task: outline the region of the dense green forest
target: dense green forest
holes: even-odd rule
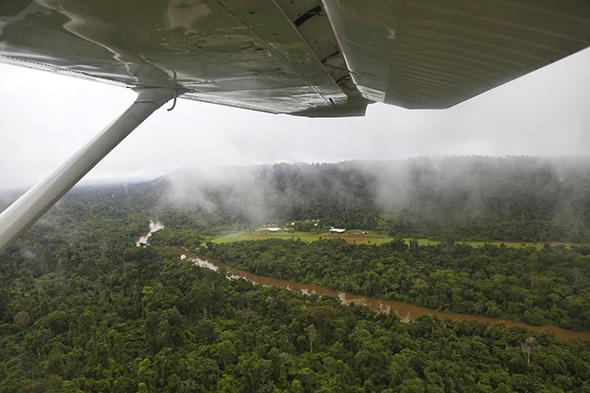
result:
[[[589,247],[511,249],[487,246],[479,249],[453,243],[453,239],[590,241],[590,166],[587,160],[496,159],[476,158],[266,166],[227,169],[209,174],[181,172],[146,183],[76,187],[0,257],[0,392],[405,392],[590,392],[590,343],[579,341],[559,341],[551,334],[425,317],[404,324],[394,315],[379,314],[359,305],[344,306],[333,300],[302,296],[274,288],[258,287],[182,261],[173,245],[185,245],[251,271],[392,299],[399,299],[444,309],[518,319],[534,324],[547,322],[574,329],[589,329]],[[436,246],[405,245],[396,241],[380,246],[351,245],[338,241],[270,241],[202,245],[219,233],[277,220],[317,218],[323,227],[334,225],[380,230],[399,236],[430,237],[449,241]],[[146,232],[148,220],[161,220],[167,227],[154,235],[148,247],[135,247],[135,241]],[[16,197],[17,193],[0,194],[0,210]]]
[[[590,330],[590,246],[571,249],[547,246],[543,249],[498,247],[489,245],[477,248],[458,244],[446,244],[419,246],[415,241],[409,245],[400,240],[378,246],[349,244],[342,240],[323,240],[309,243],[300,241],[273,239],[208,245],[207,254],[216,259],[255,273],[294,281],[310,283],[341,290],[385,299],[405,301],[443,310],[484,315],[521,321],[534,325],[553,324],[572,329]]]
[[[179,259],[176,251],[158,247],[134,248],[132,227],[116,221],[87,218],[83,221],[70,220],[70,229],[77,228],[77,238],[64,237],[53,227],[39,227],[0,258],[0,392],[405,392],[590,392],[590,344],[580,341],[560,342],[550,335],[467,322],[441,321],[425,316],[412,323],[400,323],[396,316],[373,313],[364,307],[339,305],[337,301],[299,296],[284,290],[254,286],[242,280],[227,280],[223,274],[200,268]]]

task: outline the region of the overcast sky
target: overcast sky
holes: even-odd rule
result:
[[[180,99],[173,112],[160,109],[87,175],[85,181],[127,178],[151,178],[178,168],[285,162],[331,162],[352,159],[394,159],[419,156],[476,155],[530,155],[545,156],[590,154],[590,49],[581,52],[445,111],[412,111],[380,104],[370,105],[365,118],[335,119],[309,119],[280,115],[270,115]],[[0,188],[14,188],[40,180],[114,119],[134,100],[134,93],[124,88],[12,66],[0,64]]]

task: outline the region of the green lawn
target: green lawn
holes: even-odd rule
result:
[[[262,231],[246,230],[222,235],[211,239],[215,243],[224,243],[251,240],[282,239],[299,239],[303,241],[310,242],[322,239],[336,239],[341,238],[351,243],[366,244],[382,244],[391,241],[392,237],[382,234],[369,232],[367,235],[353,235],[352,232],[359,232],[362,230],[350,230],[343,234],[335,234],[327,232],[285,232],[271,233]],[[516,248],[528,247],[533,246],[538,249],[544,246],[545,242],[515,242],[489,241],[485,242],[481,241],[457,241],[457,243],[465,244],[474,247],[481,247],[486,244],[497,245],[503,244],[507,247]],[[408,243],[412,240],[416,240],[419,245],[435,245],[441,243],[441,241],[421,238],[417,239],[407,238],[403,239]],[[570,243],[552,242],[548,243],[552,245],[562,245],[568,248],[575,244]]]

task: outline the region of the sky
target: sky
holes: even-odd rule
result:
[[[482,155],[502,156],[511,155],[557,156],[590,154],[590,48],[483,94],[447,110],[409,110],[382,104],[370,105],[364,118],[311,119],[261,113],[180,99],[175,109],[169,113],[163,107],[149,118],[84,178],[84,182],[117,181],[127,179],[149,179],[182,168],[202,168],[284,162],[334,162],[353,159],[389,160],[421,156]],[[0,189],[28,186],[42,179],[106,126],[133,102],[135,94],[126,88],[8,65],[0,64]]]

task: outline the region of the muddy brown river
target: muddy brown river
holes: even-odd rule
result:
[[[294,282],[255,274],[235,268],[231,265],[193,254],[183,249],[184,260],[188,256],[196,265],[209,269],[226,271],[232,277],[239,277],[247,280],[255,284],[276,287],[307,294],[315,294],[339,299],[342,304],[356,303],[365,305],[375,311],[388,313],[395,312],[405,323],[426,315],[435,316],[442,320],[446,319],[475,321],[486,324],[502,324],[508,327],[517,327],[539,331],[544,331],[552,333],[559,339],[566,340],[577,338],[590,342],[590,331],[574,331],[550,325],[534,326],[520,322],[477,315],[438,311],[409,303],[375,298],[336,290],[319,286]]]

